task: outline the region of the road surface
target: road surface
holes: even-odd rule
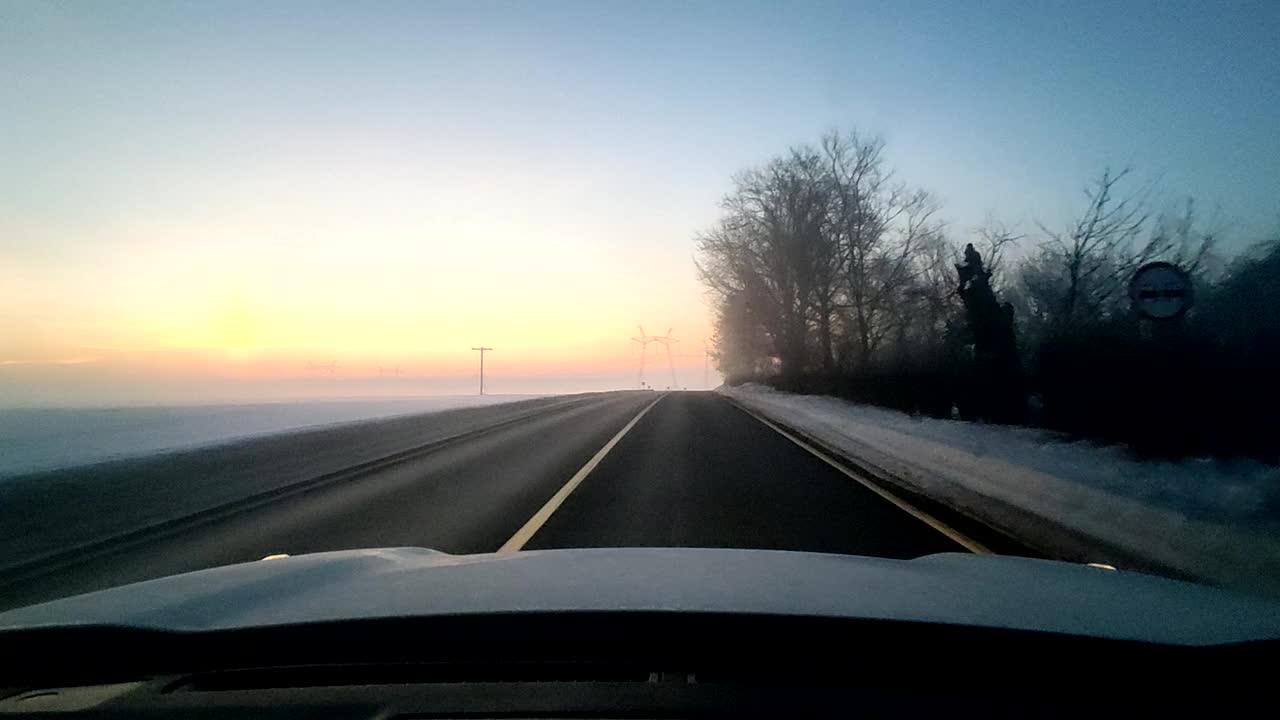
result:
[[[337,485],[331,485],[78,562],[51,567],[47,573],[0,586],[0,606],[11,607],[124,583],[279,554],[384,546],[420,546],[457,554],[578,547],[655,546],[765,548],[910,558],[937,552],[965,550],[957,542],[714,393],[620,393],[541,413],[519,423],[476,434],[425,455]]]

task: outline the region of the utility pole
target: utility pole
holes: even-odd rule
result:
[[[480,352],[480,372],[479,393],[482,397],[484,393],[484,353],[493,350],[493,348],[485,347],[473,347],[472,350]]]

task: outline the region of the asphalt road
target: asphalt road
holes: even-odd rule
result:
[[[621,393],[542,413],[514,425],[479,433],[422,456],[362,477],[294,496],[117,551],[105,553],[0,587],[0,606],[11,607],[124,583],[269,556],[379,546],[420,546],[458,554],[495,552],[524,532],[523,549],[644,546],[768,548],[907,558],[963,548],[713,393],[678,392],[665,394]],[[631,426],[601,458],[601,451],[627,426]],[[566,484],[576,477],[580,482],[566,495]]]
[[[526,545],[526,549],[647,546],[662,547],[721,547],[796,550],[907,558],[962,548],[713,393],[671,393],[660,401],[619,443]]]

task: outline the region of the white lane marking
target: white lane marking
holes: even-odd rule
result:
[[[506,542],[499,548],[498,553],[513,553],[520,550],[548,520],[564,501],[583,481],[625,435],[639,422],[641,418],[666,395],[662,394],[644,408],[633,418],[610,440],[581,468],[567,481],[565,485]]]
[[[911,505],[861,476],[830,457],[824,452],[752,410],[735,402],[733,405],[793,442],[832,467],[893,504],[900,509],[925,523],[932,528],[975,554],[995,554],[984,545],[964,535],[925,512]]]

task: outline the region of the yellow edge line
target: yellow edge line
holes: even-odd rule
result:
[[[507,541],[499,548],[498,553],[513,553],[519,551],[549,519],[565,500],[583,481],[625,435],[639,422],[641,418],[666,395],[662,394],[644,408],[633,418],[581,468],[568,480],[564,486]]]
[[[861,476],[830,457],[829,455],[774,423],[755,411],[731,400],[733,405],[818,458],[827,464],[893,504],[900,509],[928,525],[932,528],[975,554],[995,554],[984,545],[966,536],[925,512],[911,505]]]

